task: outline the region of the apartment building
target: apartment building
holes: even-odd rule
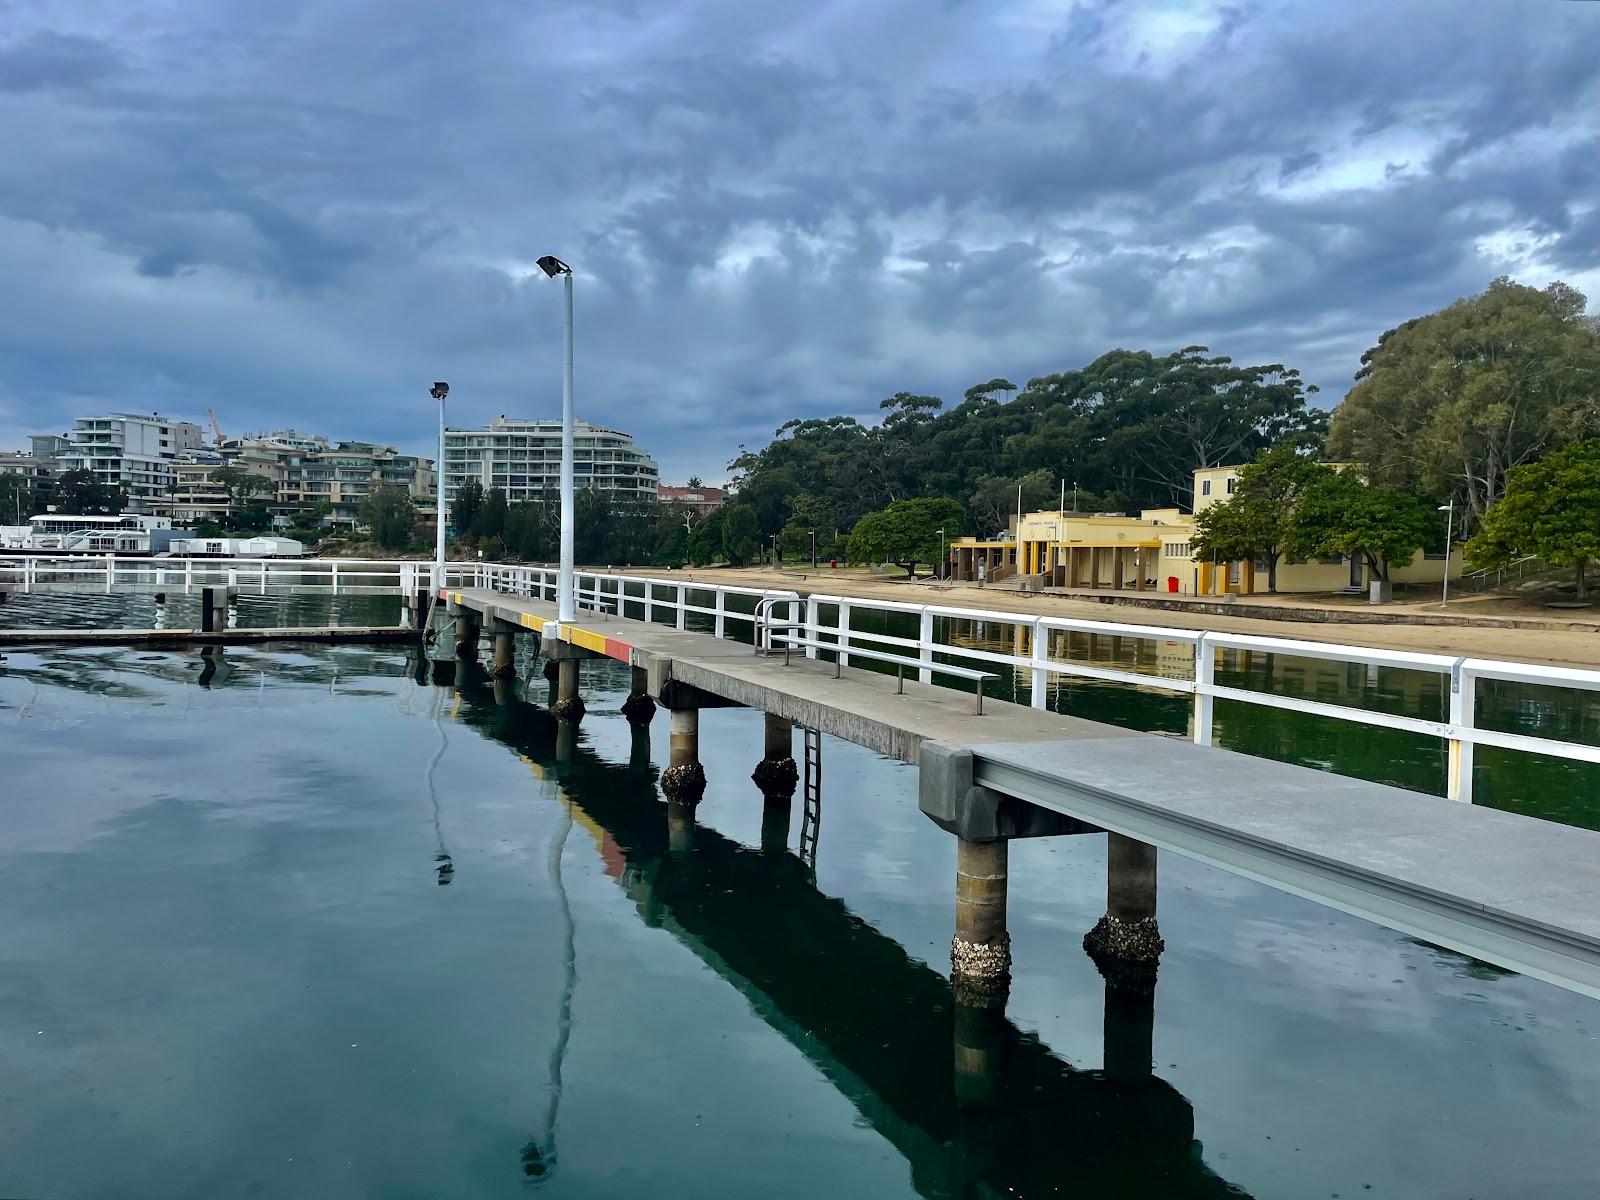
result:
[[[67,447],[60,457],[61,471],[86,470],[100,483],[121,488],[128,498],[127,512],[149,514],[166,510],[175,480],[174,462],[200,449],[203,442],[199,425],[156,415],[113,413],[102,416],[78,418],[66,436]]]
[[[557,420],[525,420],[500,416],[483,428],[447,429],[445,436],[445,478],[447,502],[468,479],[478,480],[485,489],[501,487],[510,502],[533,500],[559,489],[561,454],[561,422]],[[608,490],[630,499],[656,499],[660,473],[656,462],[625,433],[578,420],[575,426],[573,470],[576,486]]]
[[[333,506],[328,523],[353,526],[359,521],[361,504],[376,485],[391,485],[405,488],[421,507],[433,497],[438,483],[432,459],[401,454],[391,447],[356,441],[343,441],[326,448],[290,454],[283,466],[285,477],[278,494],[278,503],[286,508],[306,508],[323,501]]]

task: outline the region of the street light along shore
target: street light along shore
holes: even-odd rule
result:
[[[574,573],[574,396],[573,274],[570,267],[552,254],[537,258],[537,265],[551,278],[564,277],[564,353],[562,442],[560,472],[560,546],[557,591],[557,620],[562,623],[575,622]]]

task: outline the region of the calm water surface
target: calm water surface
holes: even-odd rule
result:
[[[822,820],[814,868],[799,857],[800,802],[779,845],[748,775],[760,747],[760,714],[712,709],[702,716],[702,756],[711,782],[691,845],[671,845],[655,776],[665,759],[665,719],[639,740],[617,713],[628,679],[617,664],[585,665],[590,712],[574,742],[559,736],[535,662],[509,692],[466,675],[451,689],[417,683],[417,663],[391,649],[270,647],[206,655],[98,648],[9,652],[0,681],[0,856],[11,902],[0,940],[0,1196],[222,1196],[933,1196],[1588,1197],[1600,1192],[1600,1004],[1493,969],[1169,854],[1161,860],[1161,924],[1168,944],[1152,1011],[1113,1000],[1078,942],[1104,909],[1104,842],[1096,836],[1015,844],[1010,905],[1017,973],[1005,1021],[960,1036],[989,1047],[993,1108],[958,1107],[952,1080],[958,1017],[946,981],[954,844],[917,813],[913,770],[826,739]],[[1155,709],[1118,709],[1099,688],[1062,693],[1063,707],[1134,724]],[[1126,1047],[1153,1037],[1153,1075],[1126,1068]],[[1314,758],[1292,729],[1253,734]]]

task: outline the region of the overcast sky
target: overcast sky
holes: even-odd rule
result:
[[[200,420],[213,407],[229,434],[284,426],[429,450],[434,378],[451,382],[451,423],[560,415],[560,289],[532,264],[553,251],[577,268],[579,413],[634,433],[675,481],[694,471],[718,480],[741,442],[759,446],[784,419],[845,412],[868,416],[897,389],[957,399],[972,382],[1073,368],[1114,345],[1165,351],[1198,341],[1237,358],[1297,365],[1333,404],[1379,331],[1508,275],[1541,285],[1556,276],[1600,294],[1600,3],[1101,3],[1090,0],[816,0],[812,3],[355,0],[0,0],[0,449],[102,409],[153,410]]]

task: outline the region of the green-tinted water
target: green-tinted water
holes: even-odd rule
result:
[[[701,751],[711,783],[691,846],[672,848],[656,781],[666,736],[637,740],[617,713],[628,679],[613,663],[588,667],[589,717],[573,742],[543,712],[543,680],[496,692],[474,675],[452,690],[420,685],[404,654],[355,648],[274,648],[204,656],[101,649],[12,654],[0,682],[0,855],[12,899],[0,936],[0,1194],[26,1196],[512,1196],[535,1186],[555,1196],[840,1196],[1064,1194],[1103,1196],[1590,1196],[1600,1184],[1592,1143],[1600,1094],[1600,1006],[1168,855],[1160,868],[1166,952],[1153,1008],[1116,1002],[1077,943],[1103,906],[1103,840],[1093,837],[1017,844],[1013,851],[1011,920],[1018,967],[1008,1015],[987,1025],[955,1009],[946,983],[952,844],[915,811],[913,772],[843,743],[824,744],[824,812],[814,872],[796,857],[800,807],[780,848],[748,776],[760,742],[760,714],[728,709],[704,714]],[[953,1078],[959,1038],[965,1063],[992,1062],[989,1107],[959,1106]]]

